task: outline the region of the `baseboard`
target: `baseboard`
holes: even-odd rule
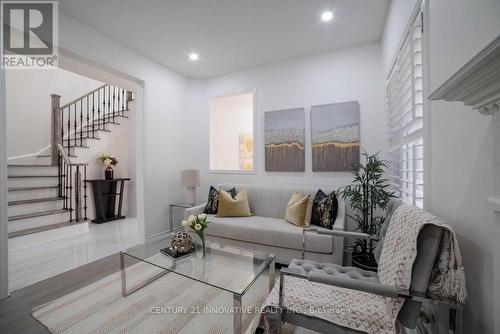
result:
[[[165,238],[171,231],[167,230],[162,232],[161,232],[147,236],[147,238],[148,242],[152,242],[160,240]]]

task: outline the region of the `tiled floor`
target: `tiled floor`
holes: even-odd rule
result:
[[[24,287],[110,255],[118,252],[123,249],[139,243],[141,239],[138,233],[136,218],[128,218],[123,220],[100,224],[89,224],[89,232],[37,245],[32,247],[9,251],[9,288],[11,292]]]

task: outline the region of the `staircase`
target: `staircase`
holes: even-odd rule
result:
[[[59,106],[60,96],[51,94],[52,106],[52,137],[48,154],[39,154],[34,162],[27,164],[8,164],[8,231],[9,239],[56,229],[82,230],[74,226],[87,222],[87,187],[85,181],[87,174],[87,162],[74,162],[77,158],[77,150],[84,149],[90,149],[95,142],[101,139],[99,135],[103,132],[111,132],[110,124],[119,125],[119,119],[128,118],[127,114],[129,102],[133,101],[132,92],[112,85],[106,84],[63,106]]]

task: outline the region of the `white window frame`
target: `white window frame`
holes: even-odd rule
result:
[[[208,163],[208,174],[235,174],[252,175],[256,174],[257,168],[257,146],[258,148],[257,141],[257,92],[256,88],[252,88],[248,89],[244,89],[239,91],[209,97],[209,104],[212,99],[227,97],[252,93],[253,95],[253,145],[254,143],[253,152],[253,170],[228,170],[212,169],[210,161],[210,121],[210,110],[209,108],[208,139],[208,150],[209,154]]]
[[[425,66],[425,37],[423,31],[423,16],[422,3],[417,3],[394,59],[386,84],[386,108],[389,148],[390,173],[389,178],[393,189],[398,197],[409,204],[422,208],[426,206],[425,186],[428,186],[426,176],[428,174],[426,160],[428,156],[426,142],[428,136],[425,130],[427,121],[424,117],[427,104],[425,93],[427,75]]]

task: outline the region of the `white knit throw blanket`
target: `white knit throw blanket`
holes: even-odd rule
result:
[[[428,287],[428,294],[435,299],[454,301],[462,303],[466,301],[466,292],[464,271],[456,234],[443,220],[431,214],[407,205],[402,205],[394,211],[384,242],[378,270],[379,280],[382,284],[389,285],[404,289],[409,289],[411,281],[411,273],[414,261],[417,255],[417,238],[424,225],[431,224],[442,227],[444,231]]]
[[[417,253],[417,240],[419,233],[426,224],[433,224],[443,227],[445,230],[427,292],[434,298],[456,301],[463,303],[466,299],[465,278],[460,254],[455,233],[444,221],[430,214],[409,206],[403,205],[395,210],[385,237],[378,271],[380,283],[403,289],[409,289],[411,281],[411,272]],[[378,295],[311,282],[303,279],[292,277],[286,277],[284,287],[284,306],[289,310],[294,310],[327,320],[337,325],[369,333],[395,333],[397,316],[404,302],[404,299],[382,297]],[[278,305],[278,283],[264,303],[270,311]],[[261,319],[268,333],[273,333],[277,329],[274,318],[271,314]]]

